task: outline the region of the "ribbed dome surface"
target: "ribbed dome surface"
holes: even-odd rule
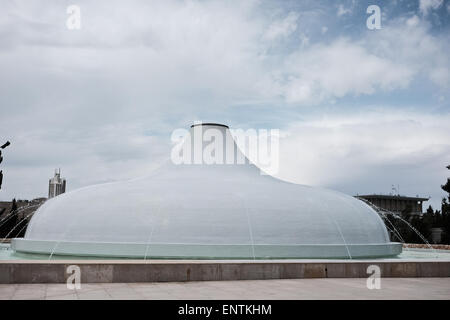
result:
[[[397,254],[401,251],[398,244],[390,243],[384,224],[375,211],[362,202],[350,196],[329,190],[284,182],[267,175],[261,175],[258,168],[250,164],[184,164],[176,165],[169,161],[151,175],[144,178],[129,181],[96,185],[66,193],[47,201],[34,215],[27,230],[24,240],[15,239],[12,247],[19,251],[63,254],[112,256],[147,257],[208,258],[295,258],[385,256]],[[202,128],[215,128],[231,138],[230,132],[226,126],[209,125]],[[191,137],[195,134],[191,127]]]

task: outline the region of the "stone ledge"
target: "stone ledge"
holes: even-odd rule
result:
[[[403,244],[403,248],[408,248],[425,249],[429,249],[430,247],[430,245],[433,249],[442,250],[450,250],[450,245],[440,244],[429,244],[431,245],[423,244],[411,244],[407,243],[409,244]]]
[[[130,261],[118,263],[105,261],[101,263],[89,261],[55,261],[43,262],[11,261],[0,263],[0,283],[4,284],[13,283],[65,283],[68,276],[65,269],[70,265],[78,265],[81,270],[81,283],[161,282],[241,280],[278,279],[325,278],[361,278],[368,277],[367,270],[368,265],[378,265],[381,270],[381,277],[450,277],[450,261],[368,261],[311,261],[307,262],[301,261],[276,262],[272,261],[228,261],[224,262],[200,261],[188,261],[148,263],[137,263]]]

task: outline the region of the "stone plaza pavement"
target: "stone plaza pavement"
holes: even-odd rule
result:
[[[332,299],[450,299],[450,278],[381,278],[381,289],[366,289],[366,278],[350,278],[340,279],[328,278],[324,279],[298,279],[264,280],[214,281],[155,283],[114,283],[82,284],[80,290],[69,290],[65,284],[0,284],[0,299],[4,300],[41,299],[55,300],[66,299],[195,299]]]

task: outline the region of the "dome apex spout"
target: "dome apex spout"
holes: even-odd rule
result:
[[[226,124],[212,123],[193,123],[195,124],[191,125],[191,128],[198,126],[214,126],[223,127],[229,129],[229,126],[225,125]]]

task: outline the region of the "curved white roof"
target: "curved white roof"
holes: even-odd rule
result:
[[[340,257],[392,255],[400,252],[398,245],[391,244],[384,224],[376,212],[364,203],[350,196],[329,190],[288,183],[260,173],[258,168],[249,163],[241,164],[208,165],[204,164],[184,164],[176,165],[169,161],[151,175],[144,178],[129,181],[96,185],[69,192],[49,200],[41,206],[31,219],[24,240],[15,240],[12,245],[16,250],[34,252],[85,255],[100,255],[148,257],[255,258],[262,257]],[[231,137],[228,128],[221,126],[202,126],[206,128],[213,127]]]

